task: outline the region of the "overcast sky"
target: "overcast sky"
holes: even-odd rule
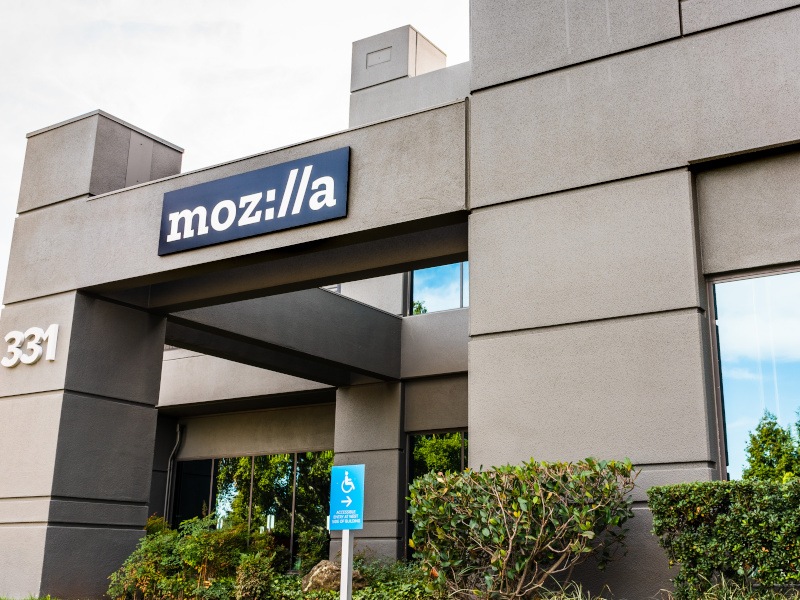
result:
[[[288,2],[253,0],[0,0],[4,12],[0,27],[0,109],[0,291],[4,290],[6,269],[25,150],[26,133],[99,108],[184,148],[183,172],[328,134],[347,128],[351,46],[353,41],[410,23],[448,54],[448,66],[469,60],[468,0],[343,0],[295,0]]]

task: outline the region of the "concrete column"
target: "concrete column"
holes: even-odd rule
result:
[[[165,324],[161,318],[72,291],[38,298],[26,296],[14,289],[15,302],[7,305],[0,320],[0,339],[13,332],[2,348],[4,360],[0,373],[0,597],[24,597],[50,594],[63,599],[101,597],[107,588],[109,574],[118,568],[142,535],[147,515],[153,457]],[[99,110],[29,134],[17,213],[35,210],[43,222],[64,203],[179,173],[182,150]],[[52,240],[35,228],[28,233],[16,226],[10,268],[29,274],[34,262],[52,261]],[[100,256],[105,251],[92,239],[81,240]],[[62,229],[72,223],[53,217]],[[102,256],[104,261],[121,260],[125,257]]]
[[[60,598],[99,597],[106,591],[108,575],[119,567],[141,536],[147,513],[156,423],[156,413],[165,325],[162,318],[72,292],[6,306],[0,324],[3,333],[38,327],[52,331],[51,325],[59,325],[55,352],[47,356],[54,339],[41,343],[45,354],[38,362],[3,368],[0,401],[0,555],[0,596],[21,597],[51,594]]]
[[[365,510],[364,529],[355,532],[355,553],[364,553],[373,558],[399,558],[402,554],[402,532],[404,501],[404,473],[403,396],[401,383],[380,383],[339,388],[336,397],[336,424],[334,446],[334,465],[365,464]],[[341,549],[341,534],[335,531],[330,553],[333,559],[337,559]]]

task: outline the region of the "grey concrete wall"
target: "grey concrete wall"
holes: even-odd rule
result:
[[[358,129],[272,152],[94,198],[56,204],[43,211],[24,213],[16,220],[7,283],[5,303],[135,277],[150,277],[159,273],[275,249],[463,211],[465,206],[465,105],[456,104],[366,128]],[[162,200],[165,192],[327,151],[345,146],[351,147],[348,218],[332,221],[163,257],[157,256]],[[101,257],[96,248],[106,249]],[[124,261],[113,258],[124,255]]]
[[[0,329],[25,329],[32,326],[60,325],[55,360],[3,369],[3,395],[0,399],[0,422],[3,426],[0,460],[4,483],[0,488],[0,519],[4,536],[14,535],[0,549],[0,564],[16,565],[21,555],[27,562],[15,570],[0,569],[0,595],[51,594],[64,598],[100,596],[106,589],[108,575],[123,562],[141,535],[149,499],[158,388],[164,333],[163,321],[148,314],[73,293],[9,305],[3,312]]]
[[[469,309],[456,309],[452,310],[410,316],[403,319],[401,333],[401,377],[405,379],[450,373],[463,372],[467,370],[467,350],[469,322]]]
[[[471,286],[470,331],[472,335],[501,331],[525,329],[691,307],[705,307],[695,247],[691,178],[688,171],[681,170],[517,202],[474,212],[470,220],[470,250]]]
[[[595,0],[540,0],[534,3],[520,0],[504,4],[501,10],[493,0],[472,0],[470,4],[472,59],[473,66],[472,89],[475,90],[629,49],[680,36],[679,6],[677,0],[616,0],[612,2],[599,2]]]
[[[20,213],[72,198],[105,193],[179,173],[182,155],[181,149],[101,111],[96,111],[29,134],[18,207]]]
[[[421,432],[437,430],[459,429],[468,427],[468,378],[466,374],[409,380],[405,384],[405,432]]]
[[[800,165],[800,152],[791,152],[786,154],[739,163],[726,167],[701,172],[697,174],[696,183],[704,271],[708,274],[800,262],[800,181],[797,176]]]
[[[185,350],[178,349],[164,352],[164,357],[159,398],[159,408],[231,399],[294,393],[314,390],[329,389],[329,386],[279,373]]]
[[[364,529],[355,531],[355,542],[359,550],[378,557],[399,557],[402,544],[402,531],[403,491],[401,483],[404,477],[403,392],[401,383],[384,383],[338,388],[336,398],[336,425],[334,445],[334,465],[365,464]],[[334,531],[330,557],[335,558],[341,549],[341,536]]]
[[[683,33],[688,34],[764,14],[781,9],[800,5],[797,0],[760,0],[755,2],[751,0],[681,0],[681,12]]]
[[[470,89],[471,64],[467,62],[434,71],[415,77],[397,79],[354,92],[350,95],[349,114],[349,127],[356,127],[389,119],[461,100],[469,95]]]
[[[327,450],[334,448],[334,430],[335,408],[333,404],[320,405],[215,415],[183,419],[185,427],[184,436],[178,455],[178,459],[185,460]]]
[[[794,59],[800,50],[800,10],[790,10],[576,66],[472,94],[470,105],[470,201],[472,208],[686,165],[693,161],[800,140],[800,116],[795,83],[800,76],[800,63]]]
[[[399,274],[342,283],[340,293],[344,296],[396,315],[402,315],[404,311],[404,296],[406,288],[406,275]]]

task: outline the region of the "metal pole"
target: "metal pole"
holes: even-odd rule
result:
[[[291,510],[290,523],[290,570],[294,570],[294,537],[295,521],[296,499],[297,469],[297,453],[293,453],[292,492]]]
[[[347,529],[342,531],[342,542],[340,592],[340,600],[352,600],[353,557],[353,536],[351,530]]]

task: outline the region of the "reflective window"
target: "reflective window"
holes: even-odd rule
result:
[[[173,524],[177,525],[184,520],[205,515],[213,511],[219,528],[248,523],[252,531],[271,531],[278,544],[287,548],[292,568],[305,569],[328,557],[330,537],[327,528],[330,487],[330,473],[333,462],[333,451],[312,452],[227,458],[197,461],[179,461],[176,466],[175,500],[173,511]]]
[[[466,307],[469,306],[469,262],[463,262],[417,270],[412,272],[412,314],[419,314]]]
[[[729,478],[781,478],[786,471],[800,467],[796,452],[800,449],[798,424],[800,404],[800,272],[715,284],[715,293],[718,345]]]

